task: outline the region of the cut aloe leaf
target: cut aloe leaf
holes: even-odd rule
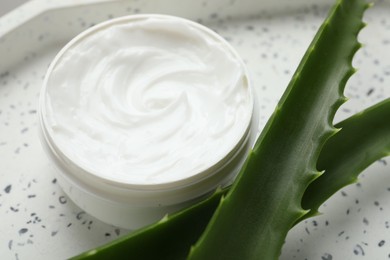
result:
[[[326,140],[338,131],[331,125],[336,111],[345,100],[342,93],[348,78],[355,72],[351,64],[353,56],[360,46],[357,40],[357,34],[363,26],[362,19],[363,14],[368,5],[362,0],[339,0],[331,10],[328,17],[320,28],[274,112],[256,143],[236,181],[226,197],[221,199],[221,203],[202,236],[190,252],[189,259],[278,259],[287,233],[297,220],[301,218],[307,213],[301,206],[302,196],[308,185],[321,174],[316,169],[318,156]]]

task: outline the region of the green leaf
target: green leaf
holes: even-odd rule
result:
[[[337,128],[343,129],[328,141],[323,148],[317,164],[319,169],[325,170],[325,174],[321,176],[312,183],[305,192],[302,201],[302,206],[306,209],[310,209],[310,213],[305,218],[316,215],[321,204],[337,191],[343,187],[356,182],[358,174],[378,159],[390,155],[390,98],[369,108],[364,111],[353,116],[336,125]]]
[[[185,259],[191,246],[198,239],[205,228],[220,200],[221,196],[227,193],[228,189],[219,189],[211,196],[195,205],[170,216],[166,216],[160,221],[147,227],[123,237],[110,243],[95,249],[86,252],[71,259],[75,260],[86,259],[123,259],[127,258],[132,259],[155,259],[164,260]]]
[[[307,187],[320,174],[315,167],[321,149],[328,138],[337,132],[332,123],[336,110],[345,100],[342,94],[346,82],[354,71],[351,65],[353,56],[360,46],[357,41],[357,34],[363,26],[362,19],[364,11],[368,6],[363,0],[344,0],[336,3],[318,32],[305,55],[277,107],[264,129],[233,187],[218,208],[202,236],[190,252],[189,259],[277,259],[288,231],[296,221],[307,213],[301,206],[302,196]]]

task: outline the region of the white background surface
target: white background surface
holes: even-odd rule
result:
[[[12,10],[18,6],[28,1],[29,0],[0,0],[0,16],[2,16],[8,12]]]
[[[112,240],[128,232],[105,224],[82,211],[64,195],[42,150],[37,135],[36,110],[38,95],[47,66],[62,46],[78,33],[102,20],[127,14],[140,13],[168,13],[194,19],[202,19],[206,25],[215,30],[228,39],[246,61],[258,91],[261,108],[261,126],[265,124],[316,30],[326,14],[327,8],[320,3],[326,0],[239,0],[224,0],[206,1],[207,5],[202,5],[203,1],[164,0],[160,1],[144,0],[120,1],[83,7],[63,8],[37,15],[45,4],[53,8],[63,2],[70,3],[101,0],[34,0],[43,4],[31,5],[7,19],[0,19],[0,56],[4,62],[0,62],[0,72],[5,71],[0,82],[0,145],[0,205],[0,259],[63,259]],[[300,223],[290,232],[283,249],[281,260],[301,259],[316,260],[324,259],[373,260],[389,259],[390,247],[390,174],[390,160],[386,159],[376,163],[361,175],[358,184],[349,186],[333,196],[321,210],[323,215]],[[345,117],[390,95],[390,22],[389,18],[390,0],[378,2],[366,15],[367,26],[360,35],[365,47],[358,52],[354,64],[359,70],[351,79],[345,93],[350,99],[340,111],[340,117]],[[16,5],[24,0],[0,0],[0,15],[11,5]],[[298,9],[279,11],[278,7],[289,3],[298,5]],[[7,34],[7,40],[1,40],[1,32],[8,32],[9,27],[16,26],[15,32]],[[232,13],[236,15],[242,14],[242,19],[226,19]],[[274,11],[260,12],[267,7]],[[260,13],[254,16],[248,14]]]

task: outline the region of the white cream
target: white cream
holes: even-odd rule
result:
[[[63,155],[79,167],[108,181],[136,185],[160,185],[187,180],[203,174],[209,169],[224,164],[241,144],[249,129],[253,107],[253,99],[243,63],[227,43],[214,33],[196,24],[183,19],[163,16],[140,16],[129,20],[124,19],[101,25],[73,41],[58,55],[46,80],[44,99],[44,123],[52,142]]]

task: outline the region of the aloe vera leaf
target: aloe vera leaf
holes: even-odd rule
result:
[[[127,258],[132,259],[160,259],[162,260],[185,259],[191,246],[198,239],[205,228],[219,202],[222,195],[227,194],[228,188],[218,189],[208,198],[186,209],[174,214],[165,217],[158,222],[107,244],[79,255],[72,258],[72,260],[91,259],[123,259]]]
[[[342,130],[328,140],[321,151],[318,161],[322,170],[326,169],[323,175],[310,184],[303,197],[303,205],[307,208],[317,209],[322,203],[338,190],[348,184],[370,164],[380,158],[390,154],[390,121],[385,119],[390,118],[390,99],[387,99],[337,124]],[[199,238],[200,234],[205,228],[219,202],[220,197],[228,192],[229,186],[223,190],[219,190],[206,200],[172,215],[164,220],[102,246],[82,254],[71,259],[106,259],[110,257],[118,259],[128,256],[137,256],[137,259],[150,259],[158,255],[159,259],[184,259],[188,252],[191,244]],[[165,244],[169,238],[169,247]],[[367,151],[369,156],[364,156]],[[315,215],[309,214],[304,217]],[[172,233],[175,237],[171,239]],[[331,175],[331,178],[324,178]],[[339,183],[337,186],[332,184]]]
[[[155,244],[154,236],[160,239],[167,237],[163,234],[170,234],[170,231],[165,232],[154,232],[155,229],[159,230],[159,227],[168,224],[173,223],[176,225],[183,227],[187,227],[187,225],[180,225],[180,218],[185,216],[188,217],[189,215],[188,213],[195,208],[199,206],[202,207],[202,202],[196,206],[188,210],[185,214],[179,213],[178,221],[176,221],[176,214],[166,220],[167,221],[160,222],[134,234],[130,235],[130,237],[125,237],[112,243],[107,245],[91,251],[85,254],[78,256],[81,258],[94,255],[94,259],[99,259],[100,255],[103,257],[114,255],[115,256],[123,256],[127,254],[129,256],[137,256],[137,251],[144,250],[148,250],[148,248],[155,249],[151,255],[155,257],[157,255],[163,257],[159,259],[164,259],[163,256],[165,254],[160,254],[160,249],[165,247],[164,243],[161,243],[161,240],[158,240]],[[146,240],[150,247],[145,248],[144,243],[139,249],[135,246],[130,245],[130,248],[134,249],[136,251],[130,250],[126,250],[126,247],[129,247],[129,244],[125,244],[126,241],[140,245],[137,239],[139,239],[145,242]],[[104,252],[109,249],[115,249],[113,252],[106,254]],[[192,233],[189,231],[184,231],[181,227],[180,229],[181,233]],[[170,228],[175,228],[171,230],[179,230],[175,227],[170,225],[170,227],[167,227],[166,230]],[[194,210],[190,215],[194,216],[197,214]],[[93,252],[99,252],[99,257],[98,254],[93,255]],[[145,232],[146,233],[152,233],[152,235],[148,234],[141,234]],[[153,245],[161,245],[154,248]],[[175,251],[179,248],[175,247]],[[138,258],[142,259],[142,255]],[[153,238],[150,241],[150,236]],[[181,242],[186,240],[184,238]],[[79,259],[78,257],[74,259]]]
[[[321,149],[328,138],[338,131],[331,125],[336,111],[345,100],[342,93],[348,78],[355,72],[351,64],[353,56],[360,46],[357,40],[357,34],[363,26],[362,19],[363,13],[368,6],[363,0],[338,0],[331,10],[328,17],[320,28],[299,66],[277,107],[255,145],[237,179],[227,196],[222,198],[220,204],[202,236],[192,248],[188,259],[277,259],[279,255],[287,233],[297,220],[307,213],[301,206],[301,199],[309,183],[320,175],[316,168],[316,163]]]
[[[359,174],[370,165],[377,160],[386,156],[390,155],[390,99],[387,99],[337,124],[336,127],[342,129],[340,132],[328,140],[324,146],[317,164],[317,168],[325,170],[325,173],[309,185],[302,199],[302,206],[310,211],[305,218],[318,214],[318,209],[321,205],[325,201],[338,190],[348,185],[356,182]]]

